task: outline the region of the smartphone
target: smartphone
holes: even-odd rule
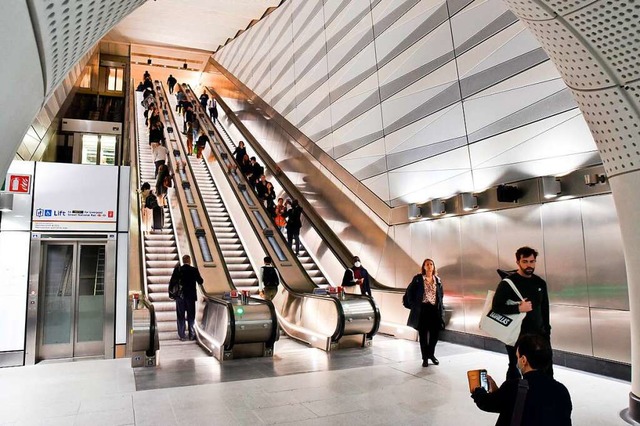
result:
[[[471,370],[467,372],[468,379],[470,392],[473,392],[476,388],[481,387],[488,391],[489,391],[489,384],[487,376],[487,371],[484,369],[480,369],[476,370]]]

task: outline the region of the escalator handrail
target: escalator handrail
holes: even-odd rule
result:
[[[157,344],[159,348],[159,342],[157,334],[157,322],[155,308],[151,302],[144,296],[140,298],[140,302],[149,310],[150,327],[149,325],[149,346],[146,352],[146,356],[154,356],[156,349]]]
[[[223,305],[226,307],[230,324],[229,323],[230,330],[229,341],[225,343],[224,350],[232,350],[235,342],[235,316],[233,312],[233,304],[231,301],[221,298],[206,291],[203,284],[198,284],[202,294],[208,302]]]

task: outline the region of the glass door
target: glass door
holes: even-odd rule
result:
[[[81,164],[104,165],[116,165],[116,150],[118,137],[114,135],[82,134],[82,145],[80,162]]]
[[[100,135],[100,165],[115,165],[116,145],[116,136],[110,135]]]
[[[104,296],[105,282],[105,244],[64,243],[44,243],[43,248],[43,267],[40,293],[42,297],[41,312],[39,358],[46,359],[67,358],[104,355],[105,300]]]
[[[81,164],[98,164],[98,154],[99,136],[94,134],[82,134],[82,145]]]

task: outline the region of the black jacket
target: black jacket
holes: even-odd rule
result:
[[[301,221],[301,217],[303,210],[300,206],[296,206],[285,212],[285,215],[287,219],[287,223],[286,226],[287,232],[299,232],[302,225]]]
[[[549,300],[546,282],[541,278],[534,274],[529,278],[521,276],[517,272],[507,276],[515,285],[518,290],[524,298],[532,302],[532,311],[528,312],[522,323],[521,334],[531,333],[549,336],[551,331],[549,316]],[[507,304],[507,300],[520,301],[509,284],[504,280],[499,283],[493,300],[492,309],[496,312],[502,314],[510,315],[519,313],[518,305]]]
[[[354,265],[353,267],[346,269],[342,280],[342,287],[348,286],[347,287],[355,285],[355,275],[354,270],[359,269],[360,277],[363,279],[362,288],[363,293],[371,297],[372,297],[370,286],[370,280],[368,272],[365,268],[361,266],[358,269]]]
[[[529,387],[526,398],[522,418],[521,426],[570,426],[572,406],[570,395],[566,387],[553,379],[540,370],[527,372],[524,376],[528,383]],[[495,426],[510,426],[512,415],[516,400],[519,379],[505,381],[498,390],[488,393],[482,388],[476,389],[472,394],[475,403],[481,410],[489,412],[500,413]]]
[[[190,300],[195,301],[197,298],[196,283],[202,284],[203,280],[197,268],[190,265],[183,264],[182,266],[176,266],[173,271],[169,286],[170,288],[178,282],[179,275],[182,274],[183,298],[186,300]]]
[[[408,317],[407,325],[417,330],[419,325],[422,306],[422,302],[424,297],[424,283],[422,274],[416,274],[413,278],[406,291],[402,302],[410,309],[409,319]],[[435,275],[436,289],[436,302],[438,310],[440,314],[441,326],[445,326],[444,325],[443,287],[439,277]]]

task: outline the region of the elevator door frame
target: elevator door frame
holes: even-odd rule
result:
[[[57,245],[74,244],[73,274],[77,275],[79,266],[76,261],[77,253],[82,245],[105,245],[104,302],[103,347],[102,353],[97,355],[109,359],[114,357],[115,341],[115,316],[116,234],[77,234],[69,235],[32,233],[31,242],[31,253],[29,273],[29,279],[25,365],[32,365],[44,359],[40,346],[43,338],[42,331],[43,319],[41,302],[44,302],[44,297],[40,297],[44,275],[44,252],[45,245]],[[77,297],[75,288],[73,297]],[[74,333],[72,344],[76,340]],[[76,328],[74,323],[71,328]]]

